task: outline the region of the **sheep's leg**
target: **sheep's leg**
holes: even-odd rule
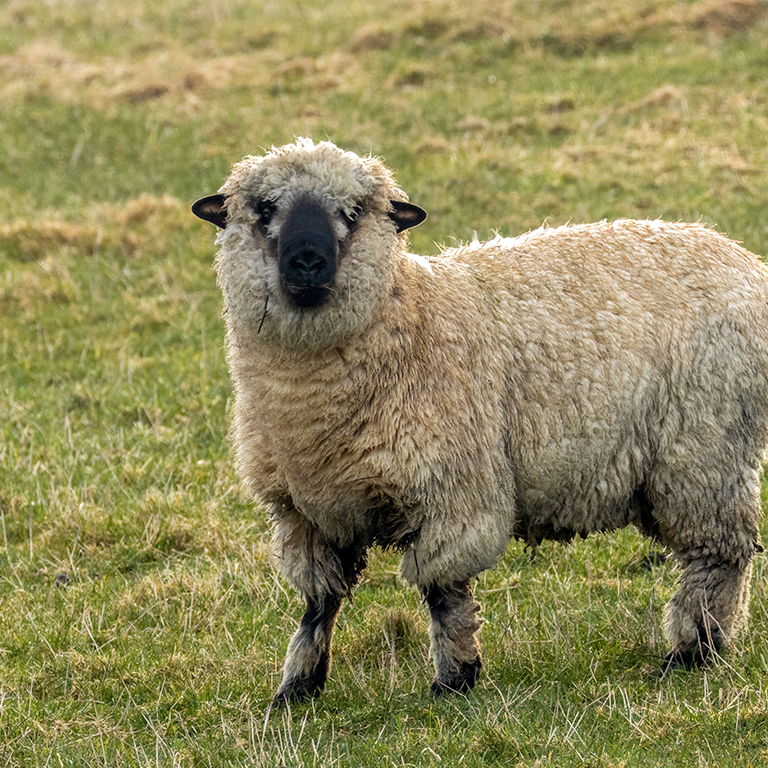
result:
[[[699,557],[686,562],[679,583],[679,588],[665,608],[664,621],[664,631],[672,647],[662,664],[661,675],[678,668],[691,668],[705,663],[712,654],[717,652],[736,635],[746,621],[752,564],[748,558],[732,563],[709,557]]]
[[[482,665],[479,646],[475,634],[483,622],[476,616],[481,606],[473,599],[469,579],[446,587],[435,585],[422,590],[431,614],[430,636],[431,640],[431,654],[437,673],[431,687],[432,694],[440,696],[448,692],[461,692],[472,688],[478,679]]]
[[[291,701],[301,701],[317,695],[322,691],[331,668],[331,643],[334,626],[341,607],[343,596],[332,593],[327,593],[317,597],[307,597],[307,607],[298,629],[289,643],[283,671],[283,680],[274,697],[273,705],[281,705]]]
[[[273,528],[273,543],[276,562],[282,574],[297,587],[306,600],[306,610],[298,628],[289,644],[283,670],[283,678],[274,698],[273,705],[303,700],[319,694],[323,688],[331,666],[331,645],[333,629],[344,598],[350,596],[366,564],[367,548],[359,542],[342,547],[330,540],[306,518],[297,511],[289,499],[285,503],[273,506],[270,511]]]

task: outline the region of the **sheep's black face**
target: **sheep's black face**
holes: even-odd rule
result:
[[[283,290],[295,305],[304,308],[318,307],[329,297],[336,273],[339,244],[327,212],[313,201],[301,201],[294,206],[280,230],[277,245],[279,269]]]

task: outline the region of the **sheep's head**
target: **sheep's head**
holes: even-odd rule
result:
[[[325,341],[331,343],[343,328],[361,322],[365,309],[387,289],[387,278],[393,267],[389,261],[400,249],[398,234],[422,222],[427,213],[408,202],[389,171],[379,160],[343,151],[327,141],[316,145],[303,139],[259,157],[248,157],[236,165],[218,194],[198,199],[191,211],[221,229],[218,240],[222,247],[218,263],[219,279],[229,306],[244,289],[258,302],[261,297],[269,305],[259,321],[259,332],[268,314],[290,334],[307,341],[326,330]],[[351,317],[342,318],[344,306]]]

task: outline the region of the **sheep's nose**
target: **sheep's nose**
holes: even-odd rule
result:
[[[292,256],[290,263],[291,268],[298,274],[304,273],[310,278],[322,271],[326,264],[326,257],[311,243],[305,242],[299,251]]]
[[[281,228],[278,245],[283,278],[292,283],[301,282],[312,284],[319,279],[326,283],[334,276],[338,243],[327,212],[316,203],[309,201],[301,201],[290,212],[285,223]]]
[[[328,298],[336,274],[339,245],[328,213],[314,201],[305,200],[297,203],[288,215],[280,230],[278,241],[279,269],[283,288],[287,296],[297,305],[303,307],[314,307],[320,305]]]

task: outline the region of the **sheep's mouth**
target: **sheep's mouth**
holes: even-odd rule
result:
[[[318,307],[324,303],[329,298],[331,291],[330,286],[326,285],[320,285],[302,284],[283,282],[283,288],[285,293],[293,304],[301,308],[313,308]]]

